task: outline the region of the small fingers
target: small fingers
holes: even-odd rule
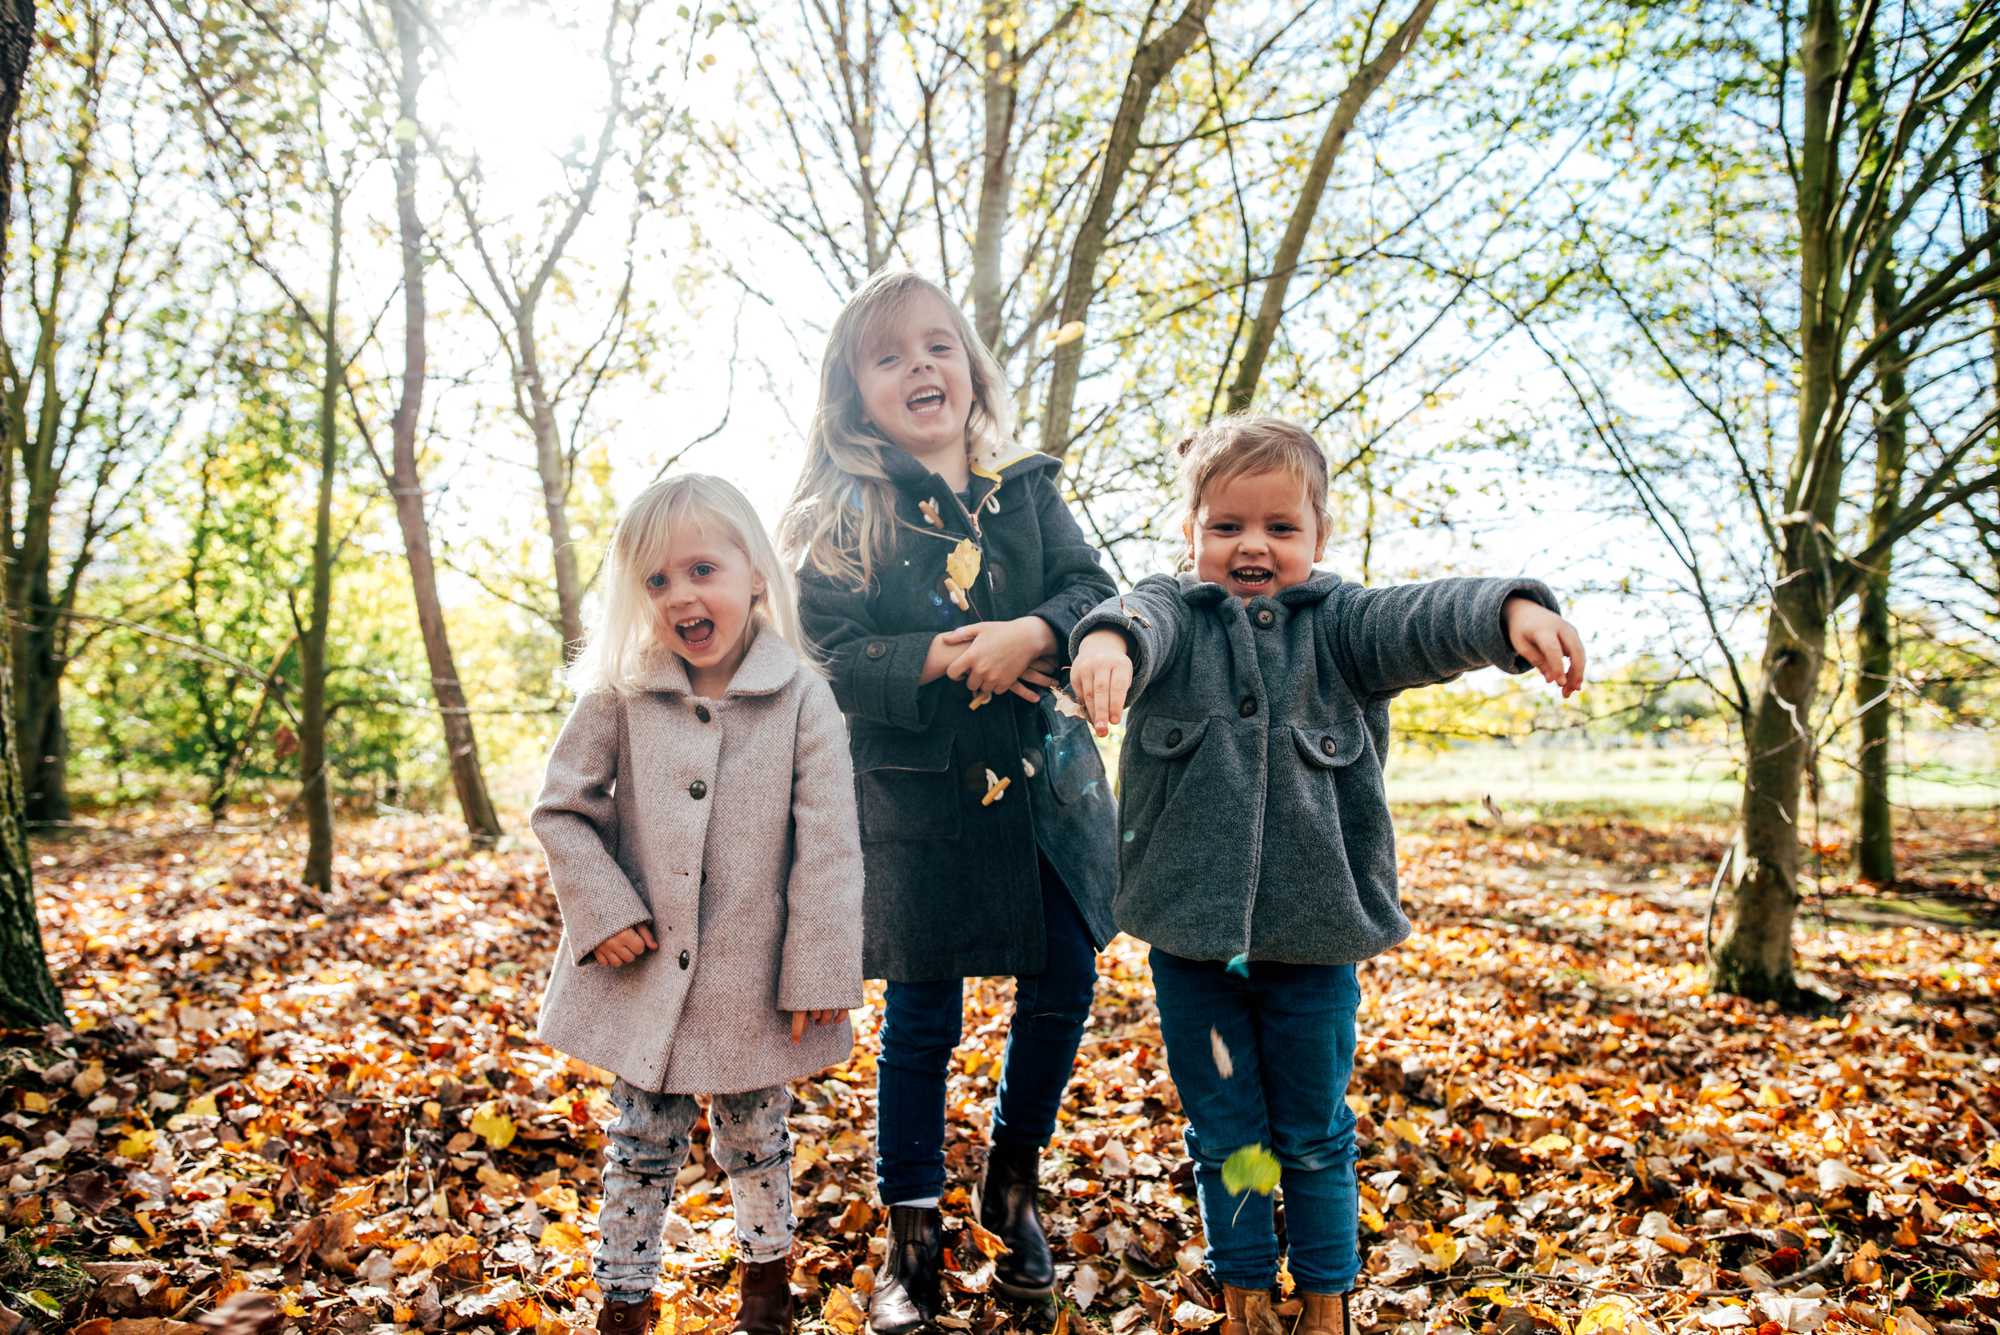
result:
[[[637,929],[645,949],[650,951],[658,949],[658,943],[649,925],[642,925]]]
[[[1030,703],[1036,703],[1039,699],[1039,693],[1023,680],[1018,680],[1007,688],[1007,692],[1019,697]]]
[[[1584,682],[1586,666],[1586,653],[1579,634],[1569,623],[1564,622],[1559,632],[1559,637],[1569,661],[1569,670],[1565,679],[1563,695],[1567,697],[1580,689]]]
[[[793,1044],[797,1044],[801,1042],[807,1022],[808,1016],[806,1012],[796,1011],[791,1013],[790,1022],[790,1039]]]
[[[1032,665],[1023,672],[1020,679],[1035,686],[1045,688],[1053,688],[1058,684],[1051,670],[1040,669]]]

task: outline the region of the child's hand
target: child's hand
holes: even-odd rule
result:
[[[1099,736],[1108,735],[1109,726],[1120,722],[1125,701],[1133,679],[1133,665],[1124,632],[1116,629],[1105,628],[1093,631],[1082,639],[1071,668],[1071,688]]]
[[[597,963],[610,967],[619,967],[638,959],[643,953],[659,948],[648,923],[626,928],[609,938],[594,949],[593,956]]]
[[[1546,681],[1560,686],[1562,697],[1567,698],[1576,692],[1584,682],[1585,654],[1578,632],[1568,621],[1531,599],[1517,595],[1508,599],[1503,610],[1504,623],[1511,645],[1520,656],[1541,672]]]
[[[967,626],[934,635],[919,677],[919,685],[928,684],[946,675],[948,671],[963,655],[965,646],[971,642],[979,626]]]
[[[845,1015],[845,1011],[837,1009],[814,1009],[816,1010],[790,1012],[791,1020],[790,1032],[792,1044],[799,1044],[802,1040],[808,1021],[813,1024],[832,1024]]]
[[[1029,616],[1002,622],[985,622],[962,628],[959,633],[972,632],[970,643],[946,671],[946,676],[962,681],[973,694],[988,692],[997,695],[1010,691],[1030,701],[1037,699],[1035,691],[1020,680],[1038,658],[1053,657],[1059,648],[1052,628],[1039,617]]]

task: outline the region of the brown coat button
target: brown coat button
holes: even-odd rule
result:
[[[1275,619],[1273,613],[1270,609],[1266,608],[1258,611],[1255,618],[1258,624],[1263,627],[1268,627],[1272,625]]]
[[[1245,718],[1253,717],[1257,712],[1258,706],[1255,697],[1245,697],[1242,701],[1239,708],[1240,715]]]
[[[866,656],[872,659],[881,659],[888,651],[888,646],[883,641],[873,641],[868,644],[865,650]]]
[[[706,796],[707,786],[703,780],[696,780],[690,784],[688,791],[691,797],[696,800],[701,800]]]
[[[1323,737],[1320,742],[1320,748],[1323,753],[1329,757],[1335,756],[1337,749],[1335,741],[1330,737]]]

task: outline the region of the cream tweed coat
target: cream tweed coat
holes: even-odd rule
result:
[[[695,1094],[745,1092],[817,1072],[850,1056],[853,1040],[848,1021],[809,1026],[800,1044],[790,1042],[788,1011],[851,1008],[861,1005],[862,868],[847,734],[830,688],[778,634],[761,627],[721,700],[695,698],[680,658],[663,652],[633,693],[595,691],[578,700],[553,749],[531,824],[545,851],[565,930],[540,1012],[539,1038],[644,1090]],[[619,931],[649,922],[660,948],[623,967],[609,968],[590,959],[595,947]]]

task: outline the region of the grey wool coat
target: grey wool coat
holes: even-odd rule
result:
[[[1302,584],[1245,600],[1192,575],[1147,577],[1132,593],[1102,603],[1075,626],[1071,649],[1093,630],[1109,627],[1125,632],[1135,668],[1121,766],[1121,875],[1114,913],[1119,928],[1185,959],[1334,964],[1365,960],[1404,939],[1411,930],[1399,902],[1393,834],[1383,779],[1392,695],[1489,665],[1526,670],[1505,635],[1502,608],[1516,594],[1556,610],[1546,585],[1526,579],[1456,579],[1370,589],[1317,571]]]
[[[1060,655],[1077,620],[1116,589],[1061,497],[1056,459],[1037,451],[972,476],[969,507],[938,476],[900,450],[887,449],[883,461],[896,488],[897,544],[866,589],[845,586],[808,567],[799,573],[801,623],[849,719],[866,871],[866,969],[868,976],[904,982],[1041,972],[1047,957],[1040,859],[1054,867],[1100,948],[1114,935],[1110,905],[1117,872],[1115,806],[1100,757],[1084,723],[1059,715],[1046,695],[1035,704],[1004,694],[975,710],[964,684],[944,678],[919,685],[923,663],[935,634],[972,622],[1038,616],[1051,626]],[[959,540],[976,536],[983,558],[963,611],[945,595],[946,560]],[[985,802],[990,774],[1010,782],[997,801]]]
[[[595,691],[580,698],[553,748],[531,825],[544,848],[564,930],[540,1013],[538,1038],[647,1091],[691,1093],[743,1093],[814,1073],[848,1058],[854,1041],[848,1021],[808,1026],[801,1044],[791,1043],[788,1012],[861,1006],[861,868],[846,731],[829,687],[778,634],[762,625],[721,699],[694,698],[681,659],[662,652],[634,692]],[[595,947],[625,928],[649,922],[660,948],[623,967],[608,968],[590,958]]]

